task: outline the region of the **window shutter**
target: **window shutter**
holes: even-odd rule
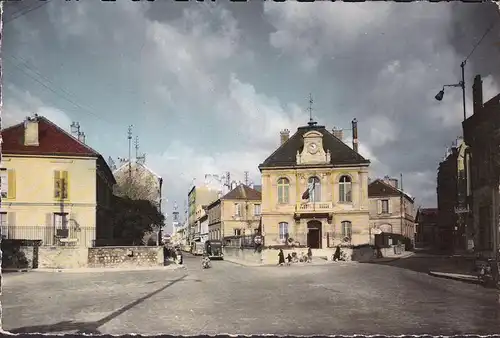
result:
[[[60,171],[56,171],[58,170],[54,171],[54,198],[61,198],[61,194],[60,177],[61,179]]]
[[[8,172],[8,198],[11,199],[15,199],[16,197],[16,179],[15,172],[13,169],[9,169]]]
[[[66,199],[69,199],[69,178],[68,171],[62,171],[62,183],[63,181],[62,188],[62,197]]]
[[[382,213],[382,200],[377,200],[377,213],[380,214]]]
[[[45,228],[44,235],[42,240],[44,244],[49,245],[53,245],[54,243],[54,234],[55,236],[53,224],[54,218],[54,214],[50,213],[47,213],[45,219]]]
[[[387,200],[388,208],[388,213],[391,214],[392,212],[392,201],[390,198]]]

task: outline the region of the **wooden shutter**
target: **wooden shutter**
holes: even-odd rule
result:
[[[61,186],[60,184],[61,172],[56,170],[55,172],[54,170],[54,198],[61,198]]]
[[[62,171],[61,179],[62,183],[61,185],[62,193],[62,198],[67,199],[69,199],[69,178],[68,171]]]
[[[391,214],[392,212],[392,200],[390,197],[387,201],[388,207],[388,213]]]
[[[8,172],[8,193],[7,195],[9,199],[15,199],[16,197],[16,177],[15,172],[13,169],[9,169]]]
[[[382,200],[377,200],[377,213],[380,214],[382,213]]]

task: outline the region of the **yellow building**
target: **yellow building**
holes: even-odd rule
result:
[[[339,244],[354,245],[369,244],[368,168],[370,163],[358,153],[357,122],[353,119],[353,149],[342,141],[339,131],[328,131],[324,126],[320,126],[311,120],[307,126],[299,127],[296,133],[290,137],[288,129],[281,132],[281,145],[259,167],[262,177],[262,232],[265,246],[290,244],[305,245],[314,249],[332,248]]]
[[[261,212],[261,193],[243,184],[242,183],[219,199],[207,206],[206,211],[208,215],[208,228],[210,240],[225,240],[226,245],[232,239],[242,236],[255,234],[259,227]]]
[[[43,245],[67,245],[92,246],[96,238],[110,238],[112,234],[110,218],[113,186],[116,182],[108,165],[100,154],[44,117],[35,115],[21,123],[2,130],[2,164],[1,181],[2,185],[1,218],[2,235],[4,238],[41,240]]]
[[[219,191],[207,185],[198,185],[200,186],[193,185],[189,191],[188,196],[188,221],[189,227],[187,231],[188,241],[191,244],[196,241],[201,241],[201,236],[199,231],[196,231],[197,222],[198,218],[197,213],[203,206],[206,206],[216,200],[219,196]]]

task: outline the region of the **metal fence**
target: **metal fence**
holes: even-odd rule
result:
[[[0,234],[3,239],[36,240],[41,240],[41,246],[78,246],[91,247],[95,246],[96,228],[94,227],[77,227],[57,228],[53,226],[0,226]]]
[[[246,235],[242,236],[235,236],[225,237],[224,240],[224,245],[230,247],[235,247],[252,248],[256,246],[255,241],[255,237],[258,235]]]

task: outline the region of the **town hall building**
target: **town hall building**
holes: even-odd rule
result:
[[[291,136],[288,130],[281,131],[281,144],[259,167],[262,178],[262,221],[261,230],[266,246],[271,246],[288,244],[305,245],[313,249],[322,249],[333,248],[340,244],[349,245],[369,244],[370,239],[369,220],[368,171],[370,162],[358,153],[357,124],[356,118],[352,121],[353,141],[352,148],[343,142],[342,133],[335,129],[331,132],[311,119],[307,126],[299,127],[296,133]]]

